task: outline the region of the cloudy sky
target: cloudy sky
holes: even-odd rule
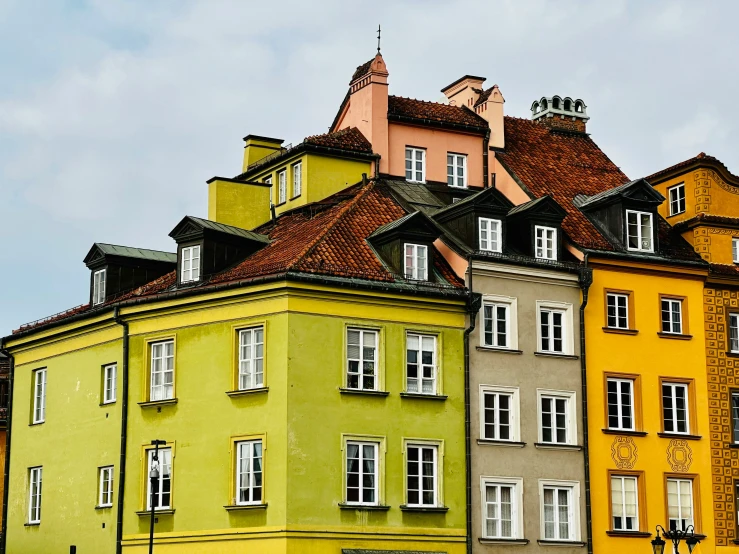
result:
[[[429,100],[440,99],[440,88],[466,73],[481,75],[502,88],[507,114],[526,117],[532,100],[543,95],[567,95],[584,99],[591,117],[588,128],[595,140],[628,175],[637,178],[706,150],[739,173],[739,120],[737,113],[739,35],[735,34],[739,2],[482,0],[476,1],[325,0],[268,2],[212,0],[0,0],[0,329],[1,336],[22,323],[86,302],[90,275],[81,261],[94,241],[170,250],[175,246],[167,234],[184,214],[206,216],[206,180],[214,175],[234,176],[241,169],[242,137],[250,132],[298,141],[306,135],[325,132],[342,99],[354,68],[374,55],[377,23],[383,26],[382,50],[390,73],[390,93]]]

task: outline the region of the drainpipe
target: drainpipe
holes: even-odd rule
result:
[[[10,361],[10,366],[8,388],[8,402],[7,413],[6,436],[5,466],[3,480],[4,486],[2,504],[2,531],[0,534],[0,553],[6,553],[7,519],[10,476],[10,459],[11,437],[12,409],[13,400],[15,359],[7,350],[3,350],[2,345],[0,345],[0,351],[7,355]]]
[[[592,511],[591,497],[589,451],[588,409],[586,359],[585,309],[588,303],[589,289],[593,280],[592,269],[587,268],[588,260],[588,253],[584,253],[583,267],[580,273],[580,286],[583,294],[580,309],[580,352],[582,400],[583,443],[585,490],[586,516],[587,540],[587,554],[593,554],[592,528],[591,509]]]
[[[123,521],[125,476],[126,462],[127,434],[128,398],[128,372],[129,350],[129,328],[128,324],[120,318],[119,307],[115,307],[113,316],[115,323],[123,327],[122,342],[122,365],[121,424],[120,456],[119,465],[117,508],[116,539],[116,554],[121,554],[122,550]]]
[[[468,287],[469,293],[467,310],[470,318],[469,327],[464,330],[464,391],[465,413],[465,435],[466,485],[466,536],[467,554],[472,554],[472,482],[471,475],[472,471],[471,458],[471,413],[470,390],[470,350],[469,337],[476,327],[476,318],[481,306],[482,296],[473,292],[472,271],[472,255],[468,255],[469,281]]]
[[[483,140],[483,188],[488,188],[489,184],[489,141],[491,133],[489,127]]]

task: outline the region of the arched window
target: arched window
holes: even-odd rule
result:
[[[576,101],[575,106],[575,110],[576,112],[581,113],[583,112],[583,103],[580,101]]]
[[[569,99],[565,99],[564,102],[564,110],[567,111],[572,111],[572,101]]]
[[[553,109],[560,109],[560,98],[558,97],[554,97],[552,100],[552,105]]]
[[[531,109],[533,114],[538,114],[540,110],[540,106],[538,102],[534,102]]]
[[[541,107],[542,111],[547,109],[548,107],[548,103],[546,99],[544,97],[541,101]]]

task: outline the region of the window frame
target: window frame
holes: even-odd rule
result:
[[[113,506],[114,488],[113,489],[115,477],[113,464],[106,466],[102,466],[98,468],[98,499],[97,508],[109,508]],[[106,491],[106,482],[110,486]],[[106,479],[106,474],[110,477]],[[105,500],[107,496],[107,502]]]
[[[524,540],[523,493],[523,478],[517,477],[481,476],[480,480],[481,502],[481,529],[480,538],[487,540]],[[513,489],[511,497],[511,513],[512,537],[506,537],[499,534],[498,536],[491,536],[487,534],[487,486],[511,486]]]
[[[249,326],[236,328],[236,360],[235,383],[234,391],[246,391],[260,389],[265,387],[266,361],[266,325],[263,323],[257,323]],[[251,355],[249,360],[242,359],[242,353],[243,349],[242,338],[246,334],[251,334],[252,338],[251,346]],[[245,374],[242,373],[242,363],[248,361],[252,370],[249,376],[253,386],[242,387],[242,378]],[[257,361],[261,361],[261,383],[257,383],[256,377],[260,372],[252,371]],[[256,356],[256,347],[260,345],[262,348],[262,353],[261,357]],[[256,335],[261,330],[261,343],[255,341]]]
[[[655,251],[654,220],[654,214],[650,212],[646,212],[637,210],[625,209],[625,245],[628,251],[653,253]],[[637,233],[636,237],[639,247],[635,248],[629,245],[629,214],[634,214],[638,216],[645,215],[649,215],[649,224],[650,234],[649,238],[650,242],[650,248],[646,249],[641,247],[642,242],[644,238],[642,235],[642,226],[640,217],[637,220]]]
[[[406,145],[405,148],[405,177],[407,182],[426,184],[426,149],[424,148]],[[416,153],[421,153],[420,163],[421,161],[421,180],[416,179],[418,170],[415,168],[415,164],[419,161],[416,157]],[[411,179],[408,178],[408,170],[407,165],[410,160],[411,164]],[[410,153],[410,159],[409,156],[409,151]]]
[[[144,478],[143,487],[143,506],[145,511],[151,512],[151,480],[149,476],[151,465],[151,461],[155,448],[149,445],[144,446],[143,467],[143,474]],[[169,504],[166,506],[159,506],[154,508],[154,512],[171,511],[174,509],[174,476],[175,454],[174,443],[167,442],[165,446],[159,446],[160,468],[162,464],[161,458],[163,451],[170,451],[169,496]],[[159,486],[159,495],[161,499],[162,491],[161,491],[164,473],[160,471]]]
[[[607,472],[608,497],[609,531],[619,533],[638,533],[646,530],[647,514],[646,501],[645,480],[643,471],[613,469],[609,469]],[[614,524],[613,505],[613,493],[612,480],[614,477],[625,478],[633,478],[636,482],[636,527],[633,529],[616,529]]]
[[[354,507],[369,506],[385,506],[385,460],[387,449],[387,441],[385,436],[375,435],[353,434],[349,434],[343,433],[341,437],[342,481],[342,492],[340,506],[350,506]],[[347,460],[349,443],[367,443],[376,444],[376,461],[375,466],[376,482],[375,494],[376,502],[371,504],[365,503],[356,503],[347,501],[348,476],[348,469]]]
[[[558,229],[554,227],[542,225],[534,225],[534,257],[537,259],[552,261],[558,261]],[[544,235],[542,238],[542,254],[540,257],[538,252],[539,232],[544,231]],[[549,239],[548,234],[551,230],[552,234],[552,242],[551,255],[549,255],[549,249],[546,244]]]
[[[42,496],[43,492],[43,466],[33,466],[28,468],[28,500],[27,523],[30,525],[40,525],[41,521]],[[37,497],[37,502],[34,506],[34,497]]]
[[[369,440],[360,441],[352,439],[344,441],[344,476],[343,499],[344,504],[351,506],[380,506],[379,491],[379,476],[380,472],[379,461],[381,447],[379,441]],[[349,500],[349,446],[357,446],[358,450],[358,493],[360,499],[356,501]],[[364,447],[371,447],[373,451],[373,456],[374,470],[372,474],[374,485],[372,488],[374,495],[374,501],[367,501],[363,500],[363,494],[366,490],[364,486],[364,478],[370,474],[364,471],[364,465],[365,459],[363,455]]]
[[[287,173],[286,169],[282,169],[277,172],[278,190],[278,200],[277,204],[278,206],[286,203],[287,199]]]
[[[626,291],[611,289],[605,289],[605,310],[604,314],[605,318],[604,324],[604,329],[615,331],[628,331],[635,330],[634,320],[633,291]],[[610,325],[609,318],[609,302],[610,298],[626,298],[626,303],[625,307],[626,313],[626,327]],[[618,313],[619,307],[616,303],[616,315],[617,323],[621,317]]]
[[[503,240],[502,231],[502,220],[488,217],[478,217],[477,221],[478,229],[478,249],[483,252],[502,253],[502,244]],[[493,224],[495,224],[495,248],[483,248],[483,221],[487,226],[487,230],[488,238],[486,240],[488,244],[492,246],[493,242],[492,238],[493,232]]]
[[[480,318],[482,324],[480,330],[480,346],[486,348],[492,348],[510,350],[518,350],[517,316],[517,298],[507,296],[483,294]],[[508,340],[508,346],[503,347],[486,343],[486,307],[499,307],[497,306],[507,307],[507,316],[506,336]],[[496,336],[494,341],[497,342],[497,336]],[[494,331],[494,335],[498,335]]]
[[[660,406],[660,410],[662,426],[662,432],[667,434],[682,435],[690,435],[694,433],[694,410],[692,398],[693,379],[686,379],[667,377],[660,377],[659,382]],[[685,392],[685,405],[686,417],[685,421],[686,431],[678,431],[676,430],[668,431],[666,427],[664,399],[664,386],[672,387],[673,393],[672,399],[673,401],[673,425],[677,424],[674,405],[675,398],[674,393],[676,387],[684,388]]]
[[[637,432],[641,432],[642,413],[641,404],[641,376],[637,374],[616,373],[612,372],[604,372],[604,408],[605,422],[604,429],[610,431],[617,431],[626,433]],[[632,428],[616,427],[611,427],[609,422],[608,382],[612,380],[621,381],[631,381],[632,409]]]
[[[115,403],[117,400],[117,363],[111,363],[102,366],[102,396],[101,405],[106,405]],[[112,388],[108,388],[109,373],[112,373],[111,382],[112,380]]]
[[[575,391],[571,391],[537,388],[537,419],[538,443],[553,448],[560,446],[572,446],[578,444],[577,411],[577,403],[576,405],[577,394]],[[546,398],[553,399],[566,399],[566,438],[565,442],[548,442],[544,440],[543,412],[542,400]]]
[[[667,188],[667,192],[669,212],[669,217],[685,213],[686,209],[686,204],[685,183],[681,182]],[[678,196],[673,200],[673,192],[679,192],[682,191],[682,197]],[[673,204],[677,204],[677,210],[673,210]],[[680,209],[680,200],[682,200],[682,209]]]
[[[300,161],[295,163],[291,165],[292,171],[292,199],[296,198],[302,195],[302,161]]]
[[[201,243],[180,247],[180,270],[179,283],[191,283],[200,282],[202,275],[202,252]],[[185,268],[186,261],[189,261],[190,265],[189,269]],[[197,268],[195,268],[193,261],[197,259]],[[190,258],[186,258],[186,253],[190,254]],[[189,272],[189,278],[186,278],[187,272]],[[197,256],[193,255],[197,251]],[[192,276],[197,272],[197,276]]]
[[[403,438],[404,484],[404,498],[405,502],[403,507],[420,509],[425,508],[444,508],[443,479],[444,440]],[[409,496],[409,451],[412,447],[421,449],[430,448],[434,450],[434,504],[420,503],[409,503]],[[419,500],[423,501],[423,490],[421,482],[422,470],[419,465]],[[421,463],[419,456],[419,464]]]
[[[430,249],[428,245],[426,245],[415,243],[403,243],[403,260],[404,278],[408,280],[421,281],[428,281],[430,254]],[[422,248],[425,253],[424,259],[425,263],[422,275],[419,275],[419,254]],[[411,256],[413,264],[410,268],[411,270],[410,277],[408,271],[408,247],[411,247],[412,251]]]
[[[739,444],[739,389],[729,389],[730,409],[730,415],[732,430],[732,444]],[[737,400],[736,407],[734,401],[735,397]]]
[[[232,473],[233,485],[231,489],[233,496],[233,506],[258,506],[266,504],[264,492],[265,474],[265,445],[264,436],[250,437],[238,438],[233,440],[233,464]],[[252,500],[244,501],[240,500],[240,495],[243,477],[240,470],[241,452],[243,446],[249,445],[249,471],[247,475],[250,484],[244,489],[249,491],[249,496]],[[254,460],[256,459],[254,446],[259,444],[260,450],[259,458],[261,463],[260,467],[261,481],[261,485],[257,486],[255,482]],[[253,500],[255,488],[259,488],[261,498],[257,501]]]
[[[441,379],[439,359],[439,354],[442,350],[439,346],[439,338],[438,334],[412,330],[406,330],[406,337],[405,361],[404,384],[404,392],[412,394],[417,394],[429,396],[437,396],[441,394]],[[411,391],[409,387],[409,379],[408,370],[410,364],[408,354],[410,350],[408,342],[411,336],[419,338],[419,356],[417,364],[419,370],[429,364],[423,364],[421,356],[423,351],[422,342],[424,338],[429,338],[433,340],[433,359],[432,363],[433,371],[433,392],[423,392],[423,379],[421,371],[417,371],[417,378],[421,386],[415,391]]]
[[[92,306],[96,306],[104,303],[106,297],[107,275],[107,268],[103,268],[93,272]],[[98,279],[99,274],[101,276],[99,280]]]
[[[145,402],[169,402],[176,399],[176,363],[177,359],[176,344],[176,338],[171,336],[169,337],[153,338],[146,341],[146,351],[148,363],[147,370],[147,377],[145,381],[146,386],[145,395]],[[154,347],[160,344],[166,344],[172,342],[172,396],[168,398],[158,399],[154,399],[152,394],[153,380],[154,356]],[[166,360],[166,356],[162,359]],[[163,383],[161,386],[164,387]]]
[[[732,255],[733,263],[738,264],[739,264],[739,237],[732,237]]]
[[[516,443],[521,441],[520,419],[520,389],[517,387],[497,385],[489,385],[481,384],[479,387],[479,436],[480,440],[485,441],[507,443]],[[496,430],[497,438],[491,438],[486,436],[485,429],[485,413],[486,409],[485,404],[485,399],[486,395],[506,395],[510,396],[509,417],[509,438],[505,439],[500,439],[499,424],[499,418],[496,418],[496,422],[495,426]],[[500,409],[499,404],[496,403],[495,413],[498,414]]]
[[[570,542],[576,543],[581,541],[580,502],[580,482],[576,481],[557,480],[547,479],[538,479],[540,519],[540,538],[545,541]],[[566,489],[569,494],[568,514],[569,518],[568,522],[570,531],[568,538],[553,537],[546,537],[546,529],[544,497],[545,489],[552,489],[557,490]],[[555,521],[555,528],[559,534]],[[555,514],[559,511],[555,509]]]
[[[688,301],[687,297],[667,294],[659,294],[659,312],[660,330],[657,332],[662,336],[685,336],[689,335],[688,314]],[[665,320],[664,322],[663,303],[668,302],[672,307],[674,302],[679,306],[680,328],[679,332],[675,332],[671,330],[667,331],[664,330]],[[674,312],[670,308],[670,327],[672,327],[672,315]]]
[[[553,355],[573,356],[575,347],[574,342],[574,324],[573,305],[570,303],[546,300],[536,300],[537,352],[542,354]],[[543,343],[541,314],[543,310],[562,313],[562,351],[548,350],[543,350]],[[549,328],[554,328],[552,323]],[[549,340],[553,341],[553,337]]]
[[[669,481],[685,482],[689,482],[691,491],[691,501],[692,521],[689,525],[693,525],[696,534],[700,534],[701,521],[700,512],[699,476],[697,474],[679,473],[664,473],[664,480],[665,520],[669,532],[670,525],[670,512],[668,486]],[[680,509],[679,503],[678,508]]]
[[[47,393],[47,389],[48,379],[46,366],[32,371],[32,390],[31,425],[43,424],[45,422]],[[39,376],[44,377],[39,382]],[[40,395],[39,393],[40,386]]]
[[[734,354],[739,354],[739,312],[729,312],[727,315],[727,352]],[[736,348],[734,348],[734,341],[732,338],[732,330],[734,330],[736,337]]]
[[[447,152],[447,186],[454,188],[468,188],[467,154],[463,154],[451,152]],[[459,167],[459,160],[462,160],[461,169],[462,167],[462,185],[455,184],[458,179],[457,171]],[[449,163],[450,156],[452,159],[452,164]],[[452,184],[449,184],[450,176],[452,180]],[[449,173],[450,167],[452,171],[451,176]]]
[[[363,392],[361,391],[378,392],[383,390],[384,382],[381,377],[381,351],[382,329],[350,324],[344,327],[343,372],[343,380],[344,388],[348,390]],[[374,333],[375,337],[375,345],[374,388],[363,388],[363,383],[365,374],[363,370],[364,364],[364,333]],[[349,370],[349,362],[354,360],[350,359],[348,350],[349,346],[349,332],[354,331],[360,332],[360,347],[359,370],[357,374],[359,377],[359,387],[349,387],[349,376],[351,372]]]

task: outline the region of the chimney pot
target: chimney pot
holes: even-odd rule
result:
[[[531,119],[550,128],[564,130],[580,132],[586,132],[586,125],[589,118],[584,101],[580,99],[573,100],[569,97],[562,98],[558,96],[544,97],[532,103],[531,110]]]

